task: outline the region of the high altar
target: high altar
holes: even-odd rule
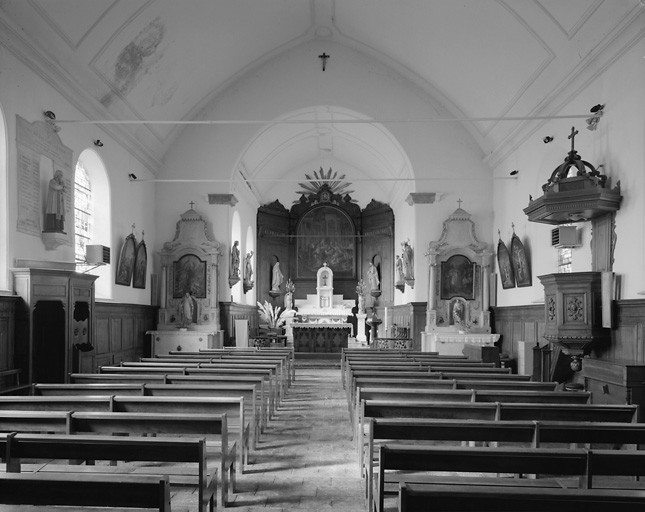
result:
[[[171,350],[197,351],[202,348],[222,348],[223,334],[219,326],[218,269],[218,260],[222,252],[219,242],[208,237],[206,221],[192,208],[182,214],[177,224],[174,240],[165,243],[161,252],[161,303],[157,330],[148,332],[152,337],[152,355],[167,353]]]
[[[333,284],[334,275],[333,270],[325,263],[317,270],[316,283],[316,294],[308,294],[306,299],[298,299],[294,302],[302,321],[291,324],[290,329],[293,335],[294,348],[295,352],[341,352],[342,348],[346,348],[352,325],[346,322],[348,316],[352,314],[351,309],[354,304],[354,300],[344,300],[342,295],[334,295]]]
[[[491,334],[489,306],[490,282],[490,269],[493,253],[488,244],[479,241],[475,234],[475,225],[469,213],[459,207],[443,222],[443,231],[439,240],[430,242],[426,255],[429,262],[428,301],[425,332],[422,333],[422,351],[433,351],[448,355],[461,355],[465,345],[491,346],[499,340],[499,334]]]

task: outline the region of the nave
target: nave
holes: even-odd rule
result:
[[[326,511],[365,512],[364,484],[357,469],[355,456],[352,446],[352,433],[347,414],[346,401],[338,368],[296,368],[296,377],[258,441],[257,449],[251,452],[249,463],[243,475],[238,473],[236,490],[226,508],[242,512]],[[172,511],[195,511],[196,487],[172,486],[171,497]],[[0,505],[0,512],[25,512],[35,510],[32,506],[18,506]],[[85,508],[65,507],[65,512],[81,512]]]

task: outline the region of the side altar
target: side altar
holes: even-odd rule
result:
[[[165,243],[160,253],[161,267],[160,277],[161,299],[157,330],[148,332],[152,337],[151,350],[153,356],[175,350],[197,351],[202,348],[221,348],[223,344],[223,334],[219,324],[219,258],[222,254],[221,244],[208,236],[206,221],[192,208],[182,214],[177,224],[174,240]]]
[[[324,263],[317,272],[316,287],[316,294],[308,294],[306,299],[296,299],[295,304],[301,321],[291,323],[287,328],[287,335],[292,337],[295,352],[341,352],[343,348],[347,348],[348,338],[351,334],[352,324],[347,323],[347,318],[352,315],[353,300],[345,300],[342,296],[333,294],[333,270]]]
[[[489,245],[478,240],[475,234],[475,225],[469,213],[459,207],[444,221],[442,234],[439,240],[430,242],[426,255],[429,264],[428,301],[425,330],[422,334],[422,350],[436,352],[447,355],[461,355],[465,345],[493,346],[499,339],[500,334],[491,334],[490,317],[490,269],[493,253]]]

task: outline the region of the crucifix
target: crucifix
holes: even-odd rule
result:
[[[461,205],[463,201],[460,199],[456,202],[458,202],[458,208],[461,209]]]
[[[322,71],[324,72],[326,68],[326,63],[330,56],[324,52],[322,54],[318,56],[321,59],[322,63]]]
[[[579,133],[572,125],[571,133],[568,137],[570,140],[571,138],[571,152],[574,152],[574,144],[575,136]]]
[[[192,201],[190,202],[189,203],[189,204],[192,210],[193,208],[195,203]]]

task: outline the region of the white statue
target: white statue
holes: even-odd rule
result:
[[[367,273],[367,277],[368,285],[370,290],[378,290],[380,282],[377,271],[376,267],[370,261],[369,266]]]
[[[272,255],[272,272],[271,291],[278,292],[280,291],[280,286],[283,281],[283,275],[280,269],[279,259],[276,255]]]

